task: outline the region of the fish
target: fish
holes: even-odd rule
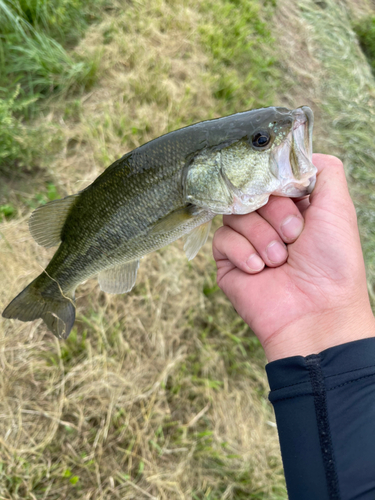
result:
[[[128,293],[133,287],[136,280],[140,259],[147,254],[167,245],[181,237],[185,238],[184,249],[189,260],[193,259],[207,239],[213,217],[222,214],[246,214],[254,211],[266,204],[271,194],[288,197],[300,197],[311,193],[316,181],[316,169],[312,162],[312,150],[313,112],[308,106],[302,106],[293,110],[282,107],[271,107],[251,110],[201,122],[173,131],[144,144],[129,152],[113,163],[90,185],[78,193],[50,202],[34,210],[29,220],[29,228],[32,236],[38,244],[47,248],[58,246],[56,252],[43,272],[12,300],[2,313],[3,317],[27,321],[42,318],[50,331],[60,339],[67,339],[75,320],[75,290],[79,284],[96,275],[102,290],[112,294]]]

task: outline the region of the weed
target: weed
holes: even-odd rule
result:
[[[6,173],[8,169],[16,163],[25,168],[30,162],[35,153],[35,146],[33,146],[32,135],[26,131],[26,129],[17,115],[25,111],[37,98],[28,98],[18,99],[20,89],[19,85],[13,92],[0,98],[0,164],[2,167],[2,173]],[[5,89],[0,88],[0,96],[5,93]]]
[[[14,216],[16,213],[16,209],[13,205],[9,204],[4,204],[6,205],[0,205],[0,218],[8,218]]]
[[[215,98],[219,101],[222,113],[229,113],[251,108],[256,104],[262,103],[268,106],[272,99],[272,88],[276,88],[277,72],[273,67],[274,59],[270,51],[264,50],[267,46],[272,45],[271,33],[266,20],[270,20],[272,10],[266,4],[262,5],[263,11],[260,17],[260,4],[254,1],[242,0],[234,1],[227,0],[220,2],[210,1],[202,3],[200,9],[205,18],[200,28],[202,46],[210,53],[210,78]]]
[[[44,94],[58,91],[66,93],[76,89],[84,90],[92,86],[96,79],[96,73],[98,65],[97,57],[91,60],[78,60],[69,55],[66,51],[56,40],[52,39],[43,33],[32,32],[25,45],[11,45],[9,48],[9,61],[6,71],[20,82],[26,92],[30,92],[34,95]]]
[[[350,181],[351,194],[356,206],[370,290],[375,288],[375,239],[373,230],[375,207],[375,200],[373,196],[375,183],[375,150],[372,138],[375,133],[375,120],[372,110],[375,104],[375,82],[365,58],[358,46],[356,36],[352,29],[350,13],[344,10],[333,0],[326,0],[326,9],[320,9],[312,2],[304,2],[303,15],[311,27],[311,31],[317,45],[316,55],[320,59],[326,76],[320,78],[321,82],[322,108],[330,127],[329,134],[320,140],[324,148],[341,157],[344,162]],[[374,52],[374,16],[356,28],[370,58]]]
[[[79,16],[79,4],[73,0],[49,2],[42,0],[8,2],[4,0],[0,0],[0,13],[2,13],[0,24],[2,35],[0,39],[0,85],[5,82],[10,89],[14,81],[20,83],[25,94],[34,98],[52,91],[68,92],[80,88],[86,88],[94,83],[97,66],[97,60],[78,60],[67,53],[60,42],[67,43],[63,35],[65,25],[71,31],[77,23],[72,21],[72,17],[80,20],[84,15]],[[60,43],[53,35],[59,35]]]
[[[368,60],[372,68],[373,72],[375,72],[375,16],[366,16],[366,17],[357,21],[353,24],[353,28],[358,38],[360,45]]]
[[[86,18],[90,16],[87,3],[79,0],[55,0],[50,2],[46,0],[0,0],[0,161],[4,171],[17,167],[31,166],[41,157],[40,145],[35,143],[35,131],[25,125],[25,119],[36,116],[38,109],[35,103],[41,98],[57,92],[66,96],[69,92],[84,91],[96,82],[99,59],[94,55],[89,58],[73,53],[68,53],[62,44],[71,45],[73,40],[78,41],[88,23]],[[99,5],[100,1],[92,0],[91,5]]]
[[[89,3],[82,0],[1,0],[0,8],[7,18],[2,25],[2,33],[10,33],[14,32],[14,25],[26,25],[34,27],[37,31],[46,33],[50,37],[70,47],[77,42],[92,21],[100,19],[101,11],[105,4],[104,0],[91,0]]]

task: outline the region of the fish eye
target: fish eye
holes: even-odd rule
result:
[[[271,140],[271,134],[266,130],[261,130],[252,135],[252,144],[254,148],[258,149],[262,149],[269,145],[269,144]]]

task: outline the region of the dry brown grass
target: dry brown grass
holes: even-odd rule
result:
[[[235,317],[224,297],[217,291],[209,299],[202,291],[205,285],[213,286],[213,268],[209,248],[190,266],[182,257],[182,248],[177,245],[144,259],[137,289],[129,296],[109,296],[99,291],[95,281],[82,286],[78,303],[78,333],[64,345],[52,338],[40,320],[32,324],[4,321],[1,342],[1,364],[4,376],[1,381],[1,448],[4,467],[1,494],[3,498],[123,498],[192,498],[192,492],[222,491],[220,498],[236,498],[241,475],[251,482],[251,491],[272,497],[273,484],[281,473],[275,429],[266,422],[271,418],[266,399],[267,388],[258,355],[251,365],[246,356],[254,349],[246,342],[249,332]],[[30,239],[23,222],[10,224],[5,231],[10,248],[2,248],[1,259],[2,303],[19,290],[47,260],[47,251],[40,251]],[[228,341],[234,331],[237,335],[236,344]],[[80,478],[74,486],[68,480],[75,476]],[[35,263],[35,254],[39,254],[39,262]]]

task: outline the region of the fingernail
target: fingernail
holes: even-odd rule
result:
[[[253,271],[260,271],[264,266],[265,265],[261,258],[256,254],[252,254],[247,260],[246,265]]]
[[[281,226],[281,233],[282,231],[284,237],[291,240],[296,238],[301,234],[303,227],[303,221],[299,218],[295,216],[289,216],[284,222]]]
[[[284,261],[287,257],[287,251],[284,245],[277,241],[274,241],[270,243],[266,249],[266,253],[269,259],[272,263],[279,263]]]

